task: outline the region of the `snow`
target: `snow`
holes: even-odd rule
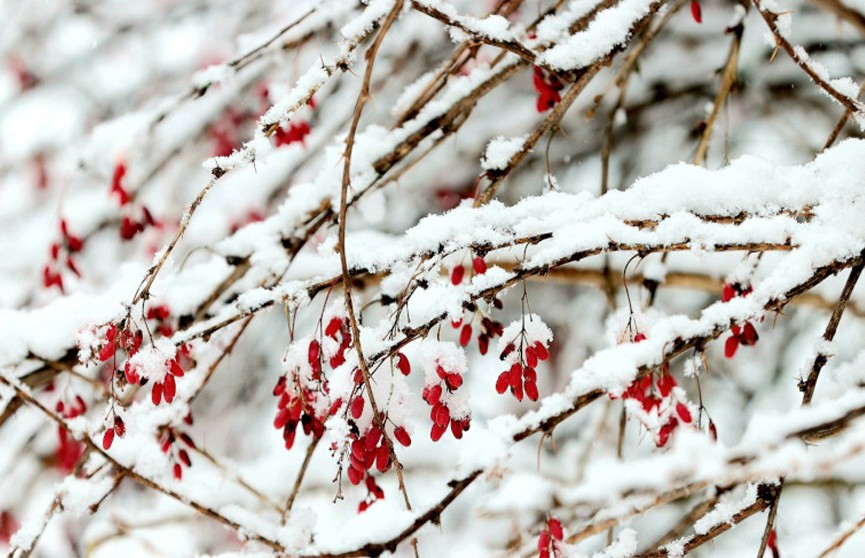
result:
[[[489,142],[481,162],[482,167],[486,170],[503,170],[507,167],[514,155],[521,151],[526,140],[526,136],[514,138],[506,138],[501,136],[494,139]]]
[[[345,318],[337,226],[347,136],[372,41],[395,1],[253,2],[195,5],[160,2],[82,7],[63,1],[22,10],[0,6],[4,63],[0,65],[0,438],[0,508],[22,525],[9,542],[40,555],[271,556],[355,552],[366,544],[388,543],[453,492],[454,499],[414,534],[422,556],[536,555],[538,533],[549,516],[561,518],[568,536],[610,520],[618,537],[608,546],[602,533],[565,546],[565,555],[622,558],[641,552],[719,485],[733,488],[682,537],[665,546],[669,555],[681,555],[694,533],[708,533],[754,502],[758,485],[786,478],[777,522],[782,554],[818,555],[862,511],[863,413],[863,294],[855,291],[832,343],[821,338],[848,274],[865,247],[862,213],[865,141],[842,134],[831,148],[821,149],[842,112],[795,63],[768,60],[776,43],[759,44],[766,27],[756,10],[705,5],[701,26],[683,10],[658,29],[626,85],[611,82],[624,57],[634,51],[636,26],[651,11],[655,27],[666,12],[647,1],[624,0],[581,21],[597,4],[571,0],[545,13],[526,8],[512,13],[465,0],[405,2],[378,49],[369,98],[355,132],[344,249],[371,386],[391,440],[400,426],[412,436],[410,446],[395,445],[411,510],[407,509],[395,470],[369,472],[386,495],[358,514],[358,504],[373,499],[365,483],[350,484],[346,448],[373,423],[371,404],[354,420],[346,409],[359,360],[352,345],[337,368],[327,362],[341,344],[322,333],[332,317]],[[855,98],[860,70],[855,30],[818,8],[763,2],[793,44],[798,57],[841,95]],[[593,78],[544,143],[525,144],[548,114],[536,112],[530,65],[576,73],[611,56],[613,65]],[[715,128],[704,166],[688,164],[731,37],[720,32],[725,21],[743,24],[739,66],[749,85],[731,94]],[[274,425],[274,384],[283,375],[317,394],[306,410],[325,420],[324,439],[315,447],[302,421],[291,451]],[[498,356],[514,340],[543,343],[551,357],[538,365],[538,401],[496,391],[498,374],[521,355]],[[459,373],[464,384],[441,395],[453,418],[472,418],[460,440],[451,429],[434,443],[423,387],[441,383],[437,366]],[[150,382],[129,387],[119,374],[128,355],[97,363],[110,322],[143,330],[145,343],[131,361]],[[78,476],[61,470],[59,423],[97,449],[116,415],[127,427],[106,452],[91,451]],[[693,551],[710,556],[748,555],[763,530],[755,519]],[[173,403],[153,405],[150,392],[185,342],[190,349]],[[637,377],[652,374],[654,394],[667,371],[679,383],[654,409],[624,395]],[[525,148],[528,153],[487,204],[476,207],[471,196]],[[811,404],[803,407],[797,384],[819,354],[828,357]],[[757,343],[723,357],[732,326],[748,322],[760,333]],[[123,217],[140,216],[145,205],[158,222],[130,240],[117,234]],[[657,432],[680,402],[693,418],[657,448]],[[598,194],[606,118],[613,117],[607,194]],[[276,146],[273,129],[303,122],[311,129],[302,141]],[[122,208],[111,190],[115,166],[123,160],[130,202]],[[486,319],[502,323],[505,332],[481,355],[477,343]],[[753,286],[753,292],[724,303],[719,300],[723,282]],[[309,363],[309,343],[318,339],[325,362],[321,383]],[[79,395],[88,409],[70,420],[55,411],[58,401],[71,406]],[[61,270],[64,288],[42,284],[45,265]],[[193,463],[177,481],[171,472],[185,446]],[[474,329],[466,347],[448,322],[459,319]],[[76,251],[60,233],[60,218],[84,244]],[[393,363],[397,351],[408,357],[413,371],[404,377]],[[170,310],[164,324],[144,316],[160,303]],[[455,23],[449,28],[417,7],[436,8]],[[850,540],[837,555],[857,556],[859,540]],[[414,555],[408,540],[397,542],[394,556]],[[283,510],[296,482],[301,486],[290,513]],[[456,286],[449,275],[458,264],[467,272]],[[494,45],[518,44],[525,59]],[[652,299],[639,277],[659,283]],[[169,431],[176,437],[166,453],[159,445]],[[471,264],[478,255],[488,264],[481,274]],[[222,521],[195,511],[211,509]]]
[[[585,68],[609,53],[616,47],[625,43],[631,34],[634,24],[648,14],[653,3],[646,0],[625,0],[612,7],[599,13],[592,21],[585,30],[574,34],[547,50],[540,58],[542,63],[558,70],[576,70]]]

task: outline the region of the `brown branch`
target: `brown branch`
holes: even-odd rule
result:
[[[471,36],[474,41],[490,45],[513,53],[522,58],[527,62],[531,64],[536,64],[537,53],[515,40],[510,41],[499,39],[481,34],[469,28],[461,21],[453,19],[433,6],[426,5],[421,3],[416,0],[411,0],[411,5],[413,9],[430,17],[448,26],[456,28]],[[545,67],[552,72],[554,69]]]
[[[294,502],[299,492],[304,477],[321,437],[313,437],[307,449],[305,457],[300,469],[297,475],[291,492],[287,499],[283,510],[282,511],[282,523],[285,523],[287,515],[291,510]]]
[[[842,93],[821,77],[819,73],[811,66],[809,60],[805,59],[797,52],[795,48],[778,29],[777,19],[781,16],[764,8],[760,0],[753,0],[753,5],[764,19],[778,46],[786,52],[797,66],[805,72],[813,81],[817,85],[844,107],[852,114],[861,114],[865,109],[865,105],[854,99]]]
[[[822,149],[824,151],[833,145],[839,136],[851,114],[850,110],[845,110],[844,114],[839,119],[826,141]],[[865,81],[860,86],[857,97],[857,101],[865,91]]]
[[[704,160],[712,134],[714,125],[721,108],[737,81],[737,73],[740,44],[744,26],[740,23],[727,31],[733,35],[729,53],[722,77],[721,86],[714,101],[712,109],[706,121],[693,161],[695,165],[701,165]]]
[[[775,521],[781,494],[784,486],[784,479],[783,476],[775,487],[774,496],[771,501],[769,509],[769,512],[762,536],[760,545],[757,554],[757,558],[763,558],[771,533],[775,527]]]
[[[825,266],[817,270],[808,280],[798,285],[782,295],[767,302],[764,306],[764,310],[780,310],[795,296],[812,288],[829,276],[834,274],[844,268],[859,264],[864,260],[860,256],[844,262],[836,262]],[[545,419],[535,427],[524,430],[515,436],[515,440],[520,440],[539,432],[549,432],[566,419],[606,393],[604,390],[597,389],[578,395],[574,400],[569,408]],[[729,329],[728,324],[717,326],[708,334],[676,339],[664,353],[663,360],[670,360],[682,354],[686,351],[704,345],[711,340],[716,338]],[[811,431],[806,429],[796,435],[806,440],[824,438],[827,433],[822,430]],[[839,428],[846,427],[852,420],[860,415],[852,414],[844,420],[830,426],[830,428]],[[639,368],[636,378],[640,378],[656,367],[644,365]]]
[[[248,527],[239,524],[211,508],[175,491],[165,487],[149,478],[137,473],[132,467],[128,467],[117,461],[87,435],[79,439],[92,452],[97,453],[109,462],[124,476],[129,478],[146,487],[150,488],[194,509],[198,512],[223,524],[237,532],[244,532],[248,538],[262,543],[276,551],[285,551],[280,542],[263,535],[249,531]],[[0,382],[12,388],[23,401],[39,410],[48,418],[59,425],[68,429],[65,419],[61,417],[45,406],[17,384],[0,375]]]
[[[493,197],[503,181],[523,160],[533,149],[541,137],[556,126],[576,99],[603,66],[607,65],[611,59],[612,54],[596,62],[579,72],[579,76],[545,119],[529,135],[525,140],[522,147],[511,157],[504,169],[488,170],[483,174],[491,181],[475,200],[475,208],[488,203]]]
[[[449,482],[451,490],[433,507],[413,521],[411,525],[387,541],[378,543],[369,543],[355,550],[335,553],[325,553],[313,555],[304,555],[300,558],[347,558],[376,557],[386,552],[394,553],[399,543],[409,538],[427,523],[437,521],[442,513],[483,471],[477,470],[458,480]]]
[[[827,558],[840,548],[846,541],[864,527],[865,527],[865,516],[862,516],[853,524],[846,528],[821,552],[817,558]]]
[[[719,523],[715,525],[705,533],[693,536],[683,545],[685,554],[710,541],[755,514],[764,511],[775,498],[759,495],[757,500],[752,504],[741,509],[732,516],[728,522]],[[667,549],[664,548],[635,555],[634,558],[665,558],[670,555]],[[770,487],[760,492],[772,492]],[[766,487],[766,485],[761,485],[761,487]]]
[[[648,548],[658,548],[680,537],[692,524],[711,510],[719,501],[719,494],[715,494],[697,504],[662,536],[653,544]]]
[[[569,535],[565,541],[569,544],[575,544],[592,536],[614,527],[627,518],[642,514],[649,510],[689,496],[695,492],[706,487],[708,483],[701,481],[672,489],[653,498],[648,502],[641,505],[635,505],[613,517],[593,523]]]
[[[852,268],[837,304],[824,331],[823,340],[828,343],[833,340],[842,316],[863,269],[864,264],[860,262]],[[802,405],[808,405],[811,401],[821,370],[828,360],[828,356],[819,349],[810,369],[808,376],[800,385],[800,390],[803,394]]]
[[[382,439],[387,447],[398,478],[399,486],[407,509],[411,510],[411,505],[403,477],[402,468],[395,451],[392,439],[387,432],[384,418],[380,412],[372,389],[370,372],[364,355],[360,337],[360,331],[355,313],[352,297],[352,282],[347,260],[345,238],[347,221],[348,191],[351,185],[351,162],[356,132],[363,109],[370,96],[370,82],[377,52],[387,32],[402,9],[403,0],[398,0],[385,19],[375,40],[366,53],[367,64],[360,93],[357,99],[354,114],[346,141],[341,191],[337,250],[339,254],[342,271],[342,281],[346,311],[348,315],[352,334],[352,341],[363,376],[365,389],[373,415],[373,421],[381,432]]]
[[[627,42],[617,46],[613,51],[597,60],[588,66],[577,71],[574,83],[541,124],[532,131],[524,142],[522,147],[511,157],[504,169],[488,170],[483,174],[491,181],[475,200],[475,208],[488,203],[493,197],[503,181],[523,160],[532,150],[543,135],[557,126],[569,108],[588,84],[602,68],[610,64],[613,58],[626,47]],[[667,0],[656,0],[651,6],[648,14],[633,25],[632,30],[643,26]]]

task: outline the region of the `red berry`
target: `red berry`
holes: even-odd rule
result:
[[[134,221],[128,216],[122,216],[119,232],[122,239],[127,240],[131,240],[142,230],[143,230],[140,224]]]
[[[320,345],[317,340],[313,339],[309,344],[308,353],[308,362],[314,367],[319,363],[320,349]]]
[[[378,446],[379,442],[381,439],[381,430],[377,426],[373,425],[365,436],[364,441],[365,448],[367,451],[371,451]]]
[[[679,417],[684,423],[691,423],[692,419],[691,413],[687,406],[683,403],[679,402],[676,407],[676,410]]]
[[[297,429],[296,428],[296,423],[289,422],[286,426],[283,432],[283,436],[286,449],[291,449],[295,441]]]
[[[411,440],[410,436],[404,427],[400,426],[394,430],[394,436],[400,444],[406,447],[411,446]]]
[[[115,432],[118,436],[122,438],[125,434],[126,430],[125,429],[125,423],[120,417],[115,415],[113,428]]]
[[[451,421],[450,425],[452,433],[455,439],[461,439],[463,435],[463,424],[459,421]]]
[[[470,342],[472,334],[472,326],[469,324],[465,324],[462,328],[459,341],[461,346],[467,346]]]
[[[755,344],[759,338],[755,328],[754,327],[751,322],[746,322],[743,327],[741,336],[740,337],[740,341],[742,345],[750,346]]]
[[[115,352],[115,348],[113,342],[109,342],[101,349],[98,355],[99,360],[103,362],[113,357]]]
[[[364,405],[364,400],[362,396],[358,396],[352,401],[351,408],[351,414],[354,419],[359,419],[363,413]]]
[[[282,395],[285,391],[286,385],[286,377],[282,375],[279,379],[273,391],[273,396],[278,396]]]
[[[337,317],[333,317],[328,324],[325,330],[325,335],[334,338],[337,332],[339,331],[342,324],[342,320]]]
[[[446,426],[441,426],[437,424],[433,424],[430,435],[432,441],[436,442],[440,440],[446,430]]]
[[[657,383],[659,391],[662,397],[666,397],[671,393],[673,388],[678,384],[670,373],[666,372],[660,378]]]
[[[509,375],[508,371],[503,371],[499,376],[496,382],[496,392],[503,395],[509,386]]]
[[[435,417],[434,422],[439,425],[444,427],[449,423],[450,419],[450,413],[448,408],[444,405],[441,404],[434,408],[435,410]]]
[[[516,389],[516,387],[522,384],[522,366],[518,363],[514,363],[511,367],[509,371],[509,383],[512,388]]]
[[[538,548],[541,553],[548,552],[548,548],[549,544],[550,534],[548,530],[544,529],[540,534],[538,542]]]
[[[167,403],[171,403],[173,400],[176,393],[176,386],[174,376],[170,374],[167,374],[164,379],[164,398]]]
[[[351,465],[348,469],[348,476],[351,484],[356,485],[360,483],[363,477],[364,472],[355,468]]]
[[[548,522],[548,529],[553,539],[560,541],[563,539],[563,531],[562,526],[559,520],[553,517],[551,517]]]
[[[539,397],[538,388],[537,390],[537,385],[533,382],[526,381],[524,387],[525,393],[528,398],[533,401],[537,401]]]
[[[182,469],[180,464],[179,463],[175,463],[173,467],[173,474],[175,479],[180,480],[182,479]]]
[[[103,436],[102,445],[103,449],[107,451],[112,445],[114,439],[115,433],[113,429],[109,429],[105,431]]]
[[[192,449],[196,449],[196,446],[189,435],[185,433],[180,433],[180,435],[179,436],[182,442]]]
[[[403,375],[407,376],[410,374],[411,370],[410,362],[404,354],[400,352],[396,354],[397,360],[397,367]]]
[[[365,443],[359,440],[354,440],[351,444],[351,454],[361,460],[364,459],[366,452],[366,448]]]
[[[425,399],[427,403],[433,406],[437,405],[440,401],[441,395],[443,390],[441,386],[437,384],[428,389]]]
[[[472,261],[474,271],[478,274],[484,274],[487,270],[487,266],[484,259],[480,256],[476,256]]]
[[[456,373],[452,373],[447,375],[446,382],[450,390],[454,390],[458,389],[463,383],[463,379],[461,375]]]
[[[192,466],[191,465],[191,461],[187,451],[183,449],[179,449],[178,456],[181,462],[188,467]]]
[[[739,342],[739,338],[735,335],[731,335],[725,342],[725,358],[733,358],[738,348]]]
[[[659,431],[657,443],[658,447],[663,447],[667,444],[672,433],[679,425],[678,419],[671,417],[669,422],[662,426]]]
[[[538,340],[533,346],[535,354],[540,361],[546,361],[549,357],[549,353],[547,348]]]
[[[152,401],[154,405],[159,405],[162,399],[163,389],[163,385],[160,383],[154,383],[152,390],[151,397],[152,395]]]
[[[537,366],[538,358],[535,351],[533,346],[529,346],[525,351],[526,362],[528,366],[533,368]]]
[[[690,5],[691,13],[693,19],[698,24],[702,22],[701,6],[697,0],[692,0]]]
[[[464,277],[465,270],[462,265],[457,265],[459,266],[454,267],[451,274],[451,281],[453,285],[459,285],[462,281]]]
[[[181,377],[184,376],[184,372],[182,368],[176,358],[172,359],[168,362],[170,374],[177,377]]]
[[[389,465],[390,459],[388,448],[384,444],[378,448],[376,456],[376,468],[381,472],[386,471]]]
[[[767,547],[773,554],[773,558],[779,558],[780,554],[777,545],[777,536],[775,528],[771,529],[767,539]]]
[[[350,465],[355,468],[361,471],[366,470],[365,460],[366,462],[366,453],[359,457],[352,453],[349,456],[350,461]]]
[[[278,411],[273,424],[274,428],[279,429],[283,428],[288,422],[290,417],[290,413],[288,409],[282,408],[278,410]]]

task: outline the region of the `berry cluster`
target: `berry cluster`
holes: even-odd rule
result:
[[[62,424],[58,429],[58,446],[55,455],[58,467],[65,475],[71,473],[84,451],[84,444],[74,439],[69,431]],[[76,394],[72,397],[68,395],[61,395],[55,406],[55,411],[65,419],[72,419],[83,415],[87,410],[87,405],[81,396]],[[54,388],[52,383],[47,390],[52,392]]]
[[[533,73],[533,85],[538,95],[536,106],[537,111],[542,113],[554,107],[561,99],[559,92],[564,88],[564,84],[556,75],[547,72],[542,68],[538,66],[534,66]]]
[[[363,436],[355,437],[350,445],[349,464],[347,474],[350,481],[353,485],[359,484],[370,469],[374,466],[380,472],[385,472],[390,468],[391,464],[390,452],[379,428],[373,424]]]
[[[298,143],[305,144],[305,139],[311,130],[310,126],[306,121],[302,120],[297,123],[291,123],[287,128],[279,127],[274,134],[275,143],[277,147]]]
[[[182,467],[190,468],[192,464],[191,459],[186,449],[175,443],[178,439],[187,447],[192,450],[196,450],[196,446],[191,438],[187,433],[173,427],[166,426],[161,428],[158,436],[158,440],[160,444],[161,451],[168,456],[173,463],[172,469],[174,478],[178,480],[182,480],[183,471]],[[184,422],[188,425],[192,425],[193,421],[190,413],[184,418]]]
[[[693,425],[693,415],[684,390],[680,388],[670,372],[669,363],[665,362],[659,368],[659,373],[656,379],[654,371],[643,376],[634,381],[623,394],[623,399],[627,402],[634,402],[634,405],[629,405],[631,412],[635,414],[648,431],[652,432],[657,447],[665,447],[673,434],[682,424]],[[639,333],[634,338],[634,342],[640,342],[646,339],[645,334]],[[714,427],[710,423],[710,429]]]
[[[560,521],[554,517],[550,517],[547,522],[545,527],[540,533],[538,542],[539,558],[561,558],[564,556],[563,541],[563,529]]]
[[[148,226],[160,226],[145,205],[136,206],[132,202],[132,197],[128,190],[124,187],[123,182],[127,172],[126,162],[119,160],[115,165],[109,194],[115,197],[121,210],[121,221],[119,231],[120,237],[124,240],[131,240]]]
[[[66,219],[61,219],[59,224],[62,240],[51,244],[49,262],[43,267],[42,280],[45,289],[56,285],[63,293],[64,287],[62,273],[64,267],[80,278],[81,273],[72,255],[79,252],[83,249],[84,242],[82,238],[70,233]]]
[[[163,400],[167,403],[171,403],[176,395],[176,378],[184,377],[184,364],[189,365],[191,349],[186,343],[176,348],[169,338],[173,331],[170,321],[170,311],[166,305],[149,308],[145,319],[155,322],[153,327],[147,326],[149,331],[155,331],[158,337],[151,346],[142,350],[143,333],[128,316],[116,324],[112,322],[105,326],[104,337],[96,354],[99,362],[112,361],[112,367],[127,384],[144,386],[152,379],[151,398],[154,405],[159,405]],[[118,357],[118,351],[125,351],[126,358]],[[122,375],[118,368],[123,360]]]
[[[263,82],[256,87],[256,93],[259,98],[260,108],[257,113],[253,110],[244,109],[240,110],[234,107],[227,108],[220,119],[209,128],[208,134],[213,142],[212,156],[219,157],[229,156],[241,146],[244,128],[256,122],[258,117],[264,114],[271,106],[269,86]],[[305,119],[295,123],[291,123],[287,128],[277,127],[273,134],[276,147],[298,143],[304,144],[305,138],[311,131],[310,125]],[[315,101],[311,99],[307,104],[311,111],[315,109]]]
[[[426,384],[423,390],[422,397],[431,407],[430,416],[432,423],[430,437],[435,442],[439,441],[450,426],[451,431],[455,439],[462,439],[463,432],[469,430],[471,421],[470,415],[459,417],[452,416],[451,410],[448,405],[451,396],[463,383],[463,377],[460,372],[446,369],[441,363],[435,362],[435,369],[439,381]],[[443,398],[444,393],[448,395]]]
[[[301,426],[305,435],[320,438],[324,432],[324,422],[328,416],[335,414],[342,405],[342,401],[338,400],[329,405],[329,389],[327,379],[322,373],[325,362],[334,370],[345,362],[345,355],[351,343],[351,336],[347,319],[341,316],[333,316],[328,321],[321,339],[313,338],[303,342],[299,342],[290,347],[286,360],[287,373],[279,377],[272,394],[279,398],[276,415],[273,423],[275,428],[283,430],[283,437],[286,449],[292,449],[296,438],[297,426]],[[358,397],[352,403],[352,412],[363,413],[363,399]]]
[[[103,436],[102,446],[105,451],[109,450],[113,442],[115,435],[121,438],[125,436],[126,429],[125,424],[121,417],[117,414],[112,407],[112,413],[114,416],[111,427],[107,428]]]
[[[750,321],[746,321],[743,326],[733,325],[731,329],[731,335],[725,342],[725,357],[730,359],[734,357],[740,345],[747,346],[753,346],[760,339],[754,326]],[[753,290],[751,286],[744,286],[738,283],[725,283],[722,292],[722,302],[727,302],[736,297],[745,297],[751,294]]]
[[[368,492],[367,497],[358,504],[358,513],[361,513],[365,511],[376,501],[380,499],[384,499],[385,497],[384,491],[376,483],[374,477],[370,475],[366,477],[365,485],[366,485]]]
[[[499,357],[507,367],[498,377],[495,386],[498,393],[503,394],[510,389],[511,394],[519,401],[523,401],[524,393],[531,401],[537,401],[539,397],[536,368],[540,361],[545,361],[550,357],[548,347],[552,339],[552,332],[541,322],[539,317],[532,315],[528,321],[524,319],[510,324],[500,342],[500,346],[504,345]]]
[[[337,348],[329,358],[329,363],[332,368],[336,368],[345,362],[345,354],[352,342],[348,318],[334,316],[329,322],[324,332],[325,336],[337,344]],[[314,370],[316,365],[312,365]],[[320,361],[318,364],[320,370]]]
[[[296,380],[290,388],[287,383],[287,376],[281,376],[273,391],[274,396],[279,397],[278,408],[273,424],[275,429],[282,429],[286,449],[291,449],[294,444],[298,425],[302,425],[303,430],[305,435],[312,435],[316,438],[320,438],[324,432],[323,421],[327,418],[324,416],[318,417],[315,413],[316,394],[313,390],[302,387]]]
[[[465,347],[470,344],[474,331],[471,323],[474,319],[474,313],[480,315],[480,325],[477,339],[479,351],[484,356],[488,351],[490,340],[502,335],[503,327],[501,323],[483,315],[479,309],[472,304],[468,308],[473,314],[472,319],[468,323],[461,317],[451,321],[452,328],[460,330],[459,341],[461,346]],[[451,269],[451,283],[455,286],[460,285],[465,277],[466,267],[460,264]],[[472,260],[473,275],[483,275],[487,270],[487,264],[481,256],[475,256]],[[500,299],[494,299],[493,306],[501,310],[502,306]]]

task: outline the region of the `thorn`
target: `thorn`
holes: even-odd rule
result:
[[[769,63],[772,64],[781,47],[782,46],[778,43],[777,42],[774,50],[770,58]]]

